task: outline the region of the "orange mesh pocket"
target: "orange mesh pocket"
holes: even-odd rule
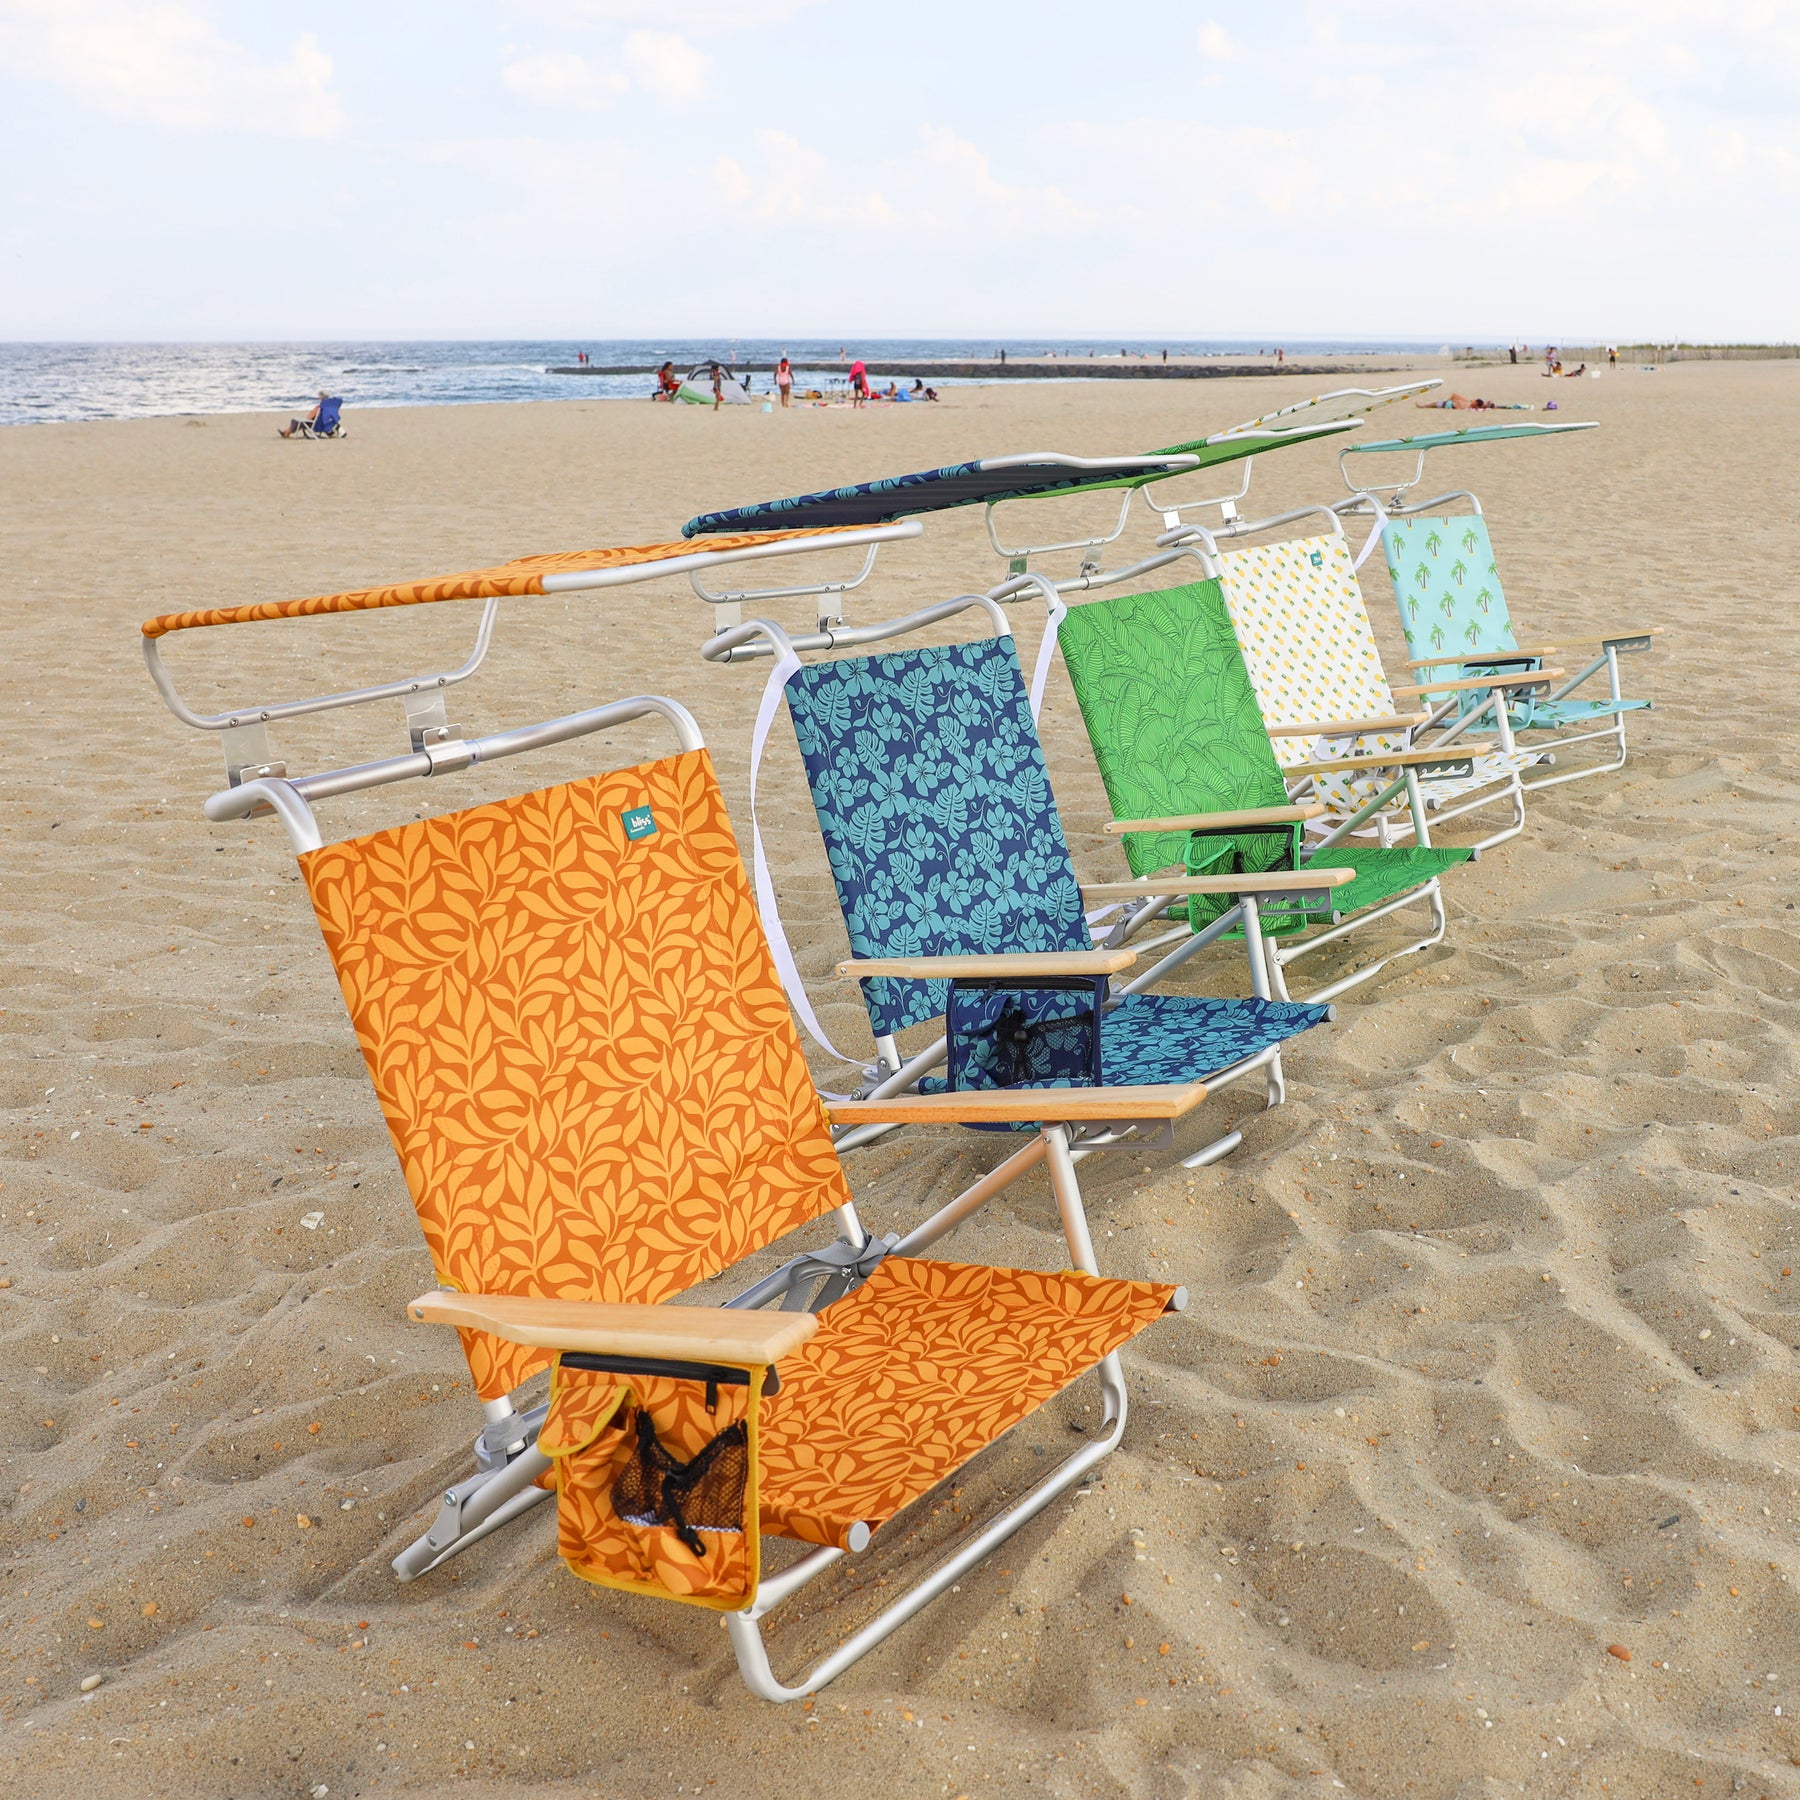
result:
[[[711,1380],[699,1368],[690,1376],[613,1373],[582,1368],[559,1358],[539,1448],[555,1462],[560,1553],[574,1573],[596,1583],[732,1611],[753,1601],[759,1572],[757,1423],[764,1369],[718,1369]]]

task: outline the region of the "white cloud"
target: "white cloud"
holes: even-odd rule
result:
[[[508,92],[541,105],[594,110],[612,105],[631,83],[623,72],[571,52],[555,51],[522,57],[504,67],[501,81]]]
[[[1245,53],[1216,21],[1209,20],[1200,25],[1197,34],[1197,47],[1201,56],[1211,61],[1240,62],[1245,59]]]
[[[642,88],[660,98],[678,105],[696,102],[706,96],[708,60],[676,33],[639,28],[630,32],[625,42],[624,58]]]
[[[684,32],[705,33],[761,28],[786,22],[802,12],[820,4],[822,0],[513,0],[520,9],[565,25],[604,24],[645,25]]]
[[[122,117],[186,129],[249,131],[283,136],[322,137],[335,133],[344,123],[343,104],[329,88],[334,65],[310,32],[296,37],[284,62],[264,63],[249,49],[224,37],[202,7],[173,0],[151,6],[127,0],[0,0],[0,68],[59,87],[99,110]]]

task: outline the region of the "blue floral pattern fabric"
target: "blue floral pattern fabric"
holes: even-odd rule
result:
[[[786,693],[853,951],[859,957],[1085,950],[1092,947],[1013,642],[1010,636],[966,644],[923,648],[804,666],[788,683]],[[863,991],[878,1036],[935,1018],[946,1011],[947,981],[865,979]]]
[[[1101,1069],[1105,1086],[1152,1085],[1200,1081],[1273,1045],[1286,1041],[1331,1018],[1330,1006],[1254,999],[1237,1000],[1181,995],[1126,994],[1101,1019]],[[927,1077],[919,1083],[922,1092],[944,1091],[942,1077]],[[1068,1086],[1067,1078],[1045,1082],[1027,1081],[1024,1086]]]

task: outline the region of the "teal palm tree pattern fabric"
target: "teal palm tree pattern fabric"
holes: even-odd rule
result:
[[[1387,521],[1381,537],[1411,660],[1442,655],[1449,663],[1484,653],[1507,654],[1518,648],[1485,522],[1479,515]]]
[[[858,957],[1092,949],[1013,642],[1007,637],[811,665],[788,681],[787,698],[853,950]],[[1301,1032],[1330,1017],[1325,1007],[1256,1000],[1127,995],[1101,1017],[1101,1068],[1106,1084],[1196,1078]],[[888,1034],[944,1014],[950,983],[880,977],[862,983],[875,1032]]]
[[[1130,819],[1286,805],[1288,798],[1218,581],[1210,580],[1160,592],[1113,597],[1073,607],[1059,627],[1058,640],[1115,817]],[[1130,869],[1138,877],[1185,862],[1191,850],[1188,833],[1131,834],[1123,839]],[[1264,833],[1245,839],[1196,839],[1192,847],[1207,860],[1191,865],[1199,873],[1238,848],[1256,857],[1278,856],[1289,844],[1288,833]],[[1278,863],[1259,859],[1236,867],[1271,868]]]
[[[1388,521],[1382,532],[1385,555],[1411,660],[1443,656],[1446,666],[1439,675],[1452,677],[1464,671],[1451,665],[1515,653],[1517,642],[1484,518],[1475,514]],[[1611,702],[1525,698],[1512,703],[1509,716],[1515,729],[1552,728],[1579,724],[1649,704],[1638,700]],[[1483,702],[1485,693],[1458,693],[1459,711],[1467,712]],[[1439,691],[1425,697],[1434,706],[1450,696]],[[1479,729],[1496,730],[1489,722]]]
[[[862,957],[1092,949],[1012,638],[1006,637],[804,666],[787,684],[788,703],[855,956]],[[881,978],[862,983],[875,1031],[888,1034],[944,1014],[949,983]]]

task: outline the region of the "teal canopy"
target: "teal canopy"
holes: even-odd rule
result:
[[[1596,428],[1598,421],[1527,423],[1486,423],[1371,442],[1360,442],[1347,445],[1342,454],[1421,451],[1462,443],[1486,442],[1512,438],[1541,437]]]

